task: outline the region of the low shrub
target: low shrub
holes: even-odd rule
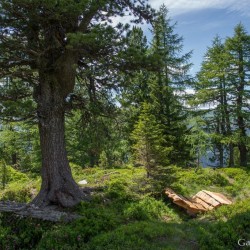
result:
[[[120,179],[115,179],[108,182],[107,188],[105,194],[106,192],[106,197],[110,199],[115,199],[121,201],[128,201],[133,200],[133,197],[137,195],[131,192],[131,180],[127,179],[123,179],[119,178]]]
[[[82,248],[90,239],[99,234],[113,229],[118,226],[120,222],[116,215],[113,213],[112,209],[105,209],[105,207],[94,205],[96,204],[83,202],[78,206],[78,213],[81,213],[82,218],[67,225],[60,225],[45,233],[44,233],[42,238],[37,247],[37,249],[70,249],[86,249]]]
[[[145,222],[139,222],[131,224],[127,225],[124,225],[112,232],[102,234],[93,239],[93,241],[89,244],[87,249],[93,249],[97,250],[106,249],[112,250],[119,249],[150,249],[151,242],[154,238],[161,237],[166,237],[167,233],[171,233],[164,229],[164,225],[160,224],[151,223]]]
[[[228,193],[236,199],[241,199],[250,198],[250,177],[249,172],[246,171],[246,170],[238,168],[224,168],[226,169],[221,169],[221,173],[229,180],[229,185],[226,186],[225,189],[227,192]]]
[[[203,189],[218,189],[226,187],[229,183],[228,179],[218,171],[209,168],[207,169],[200,169],[196,171],[194,170],[187,170],[179,169],[179,171],[176,171],[176,180],[171,186],[175,191],[187,196],[191,196]]]
[[[208,250],[211,249],[239,249],[238,240],[241,239],[249,239],[250,235],[250,228],[249,224],[250,218],[250,199],[241,201],[231,205],[227,206],[222,206],[219,208],[208,213],[201,217],[201,221],[195,222],[198,229],[199,227],[199,234],[198,240],[200,245],[200,249]]]
[[[220,172],[226,174],[224,175],[231,179],[235,181],[243,182],[249,179],[249,173],[245,170],[241,168],[223,168],[225,169],[220,169]]]
[[[176,179],[171,187],[182,195],[190,196],[203,189],[231,194],[235,194],[234,204],[228,206],[224,206],[204,214],[195,219],[188,217],[178,217],[177,212],[184,214],[182,210],[172,209],[161,200],[152,195],[152,184],[153,178],[145,178],[145,170],[138,168],[114,169],[83,169],[75,164],[72,169],[74,175],[77,180],[87,179],[89,187],[96,185],[90,202],[83,202],[77,206],[75,211],[83,217],[81,219],[67,224],[61,223],[48,223],[26,218],[22,218],[6,213],[0,215],[0,249],[6,249],[67,250],[82,249],[86,250],[111,249],[134,250],[165,249],[178,250],[201,249],[205,250],[212,249],[238,249],[237,241],[241,238],[249,241],[250,231],[250,191],[249,176],[247,171],[240,169],[200,169],[196,171],[192,170],[175,169]],[[0,198],[24,202],[28,202],[39,188],[40,180],[38,179],[31,182],[26,175],[17,171],[11,174],[12,178],[5,190],[0,193]],[[170,184],[166,183],[166,187]]]
[[[250,229],[249,225],[250,217],[250,211],[238,214],[226,221],[219,220],[218,222],[208,223],[200,223],[198,227],[199,229],[198,239],[199,245],[201,250],[220,249],[222,250],[227,249],[235,250],[233,249],[240,249],[238,242],[239,239],[243,239],[248,240],[250,235]]]
[[[161,200],[157,200],[151,197],[144,197],[143,199],[138,202],[132,203],[130,203],[124,212],[125,216],[130,219],[141,220],[158,220],[162,219],[167,220],[174,220],[172,219],[178,220],[178,216],[162,201]]]
[[[183,249],[187,250],[196,249],[196,244],[190,237],[188,240],[189,234],[182,225],[176,224],[170,224],[161,222],[151,221],[142,221],[120,226],[111,232],[104,233],[97,236],[92,239],[83,249],[90,250],[101,250],[105,249],[112,250],[153,250],[163,250],[161,249],[170,250],[179,250]]]
[[[205,219],[211,221],[216,221],[218,220],[227,221],[231,219],[239,214],[243,214],[249,212],[250,214],[250,199],[246,199],[246,200],[236,202],[231,205],[223,206],[220,207],[207,213],[201,217],[201,219]]]
[[[8,249],[12,250],[16,249],[20,250],[33,249],[38,243],[41,239],[43,234],[47,231],[51,229],[53,223],[27,218],[22,218],[9,213],[5,213],[0,215],[0,249]]]
[[[6,200],[20,202],[30,202],[32,198],[34,198],[38,191],[39,183],[39,179],[38,181],[14,182],[8,185],[8,188],[7,188],[0,193],[0,199],[2,200]]]

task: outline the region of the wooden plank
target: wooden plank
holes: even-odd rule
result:
[[[193,198],[197,197],[199,198],[208,204],[214,207],[216,207],[220,205],[221,203],[216,200],[208,194],[203,191],[199,191]]]
[[[195,202],[190,199],[187,198],[177,194],[172,190],[170,189],[166,189],[165,193],[169,196],[168,197],[172,199],[175,204],[186,209],[190,212],[192,212],[192,214],[197,213],[201,211],[206,211],[206,210],[202,205]]]
[[[197,213],[206,211],[214,209],[214,208],[224,204],[231,204],[233,203],[229,200],[223,195],[219,193],[216,193],[204,190],[200,191],[194,196],[190,199],[176,193],[172,190],[172,189],[168,188],[165,190],[165,194],[171,199],[172,199],[175,204],[186,209],[189,214],[197,214]]]
[[[222,194],[208,191],[206,190],[204,190],[202,191],[206,193],[222,204],[226,204],[229,205],[233,203]]]
[[[202,200],[198,197],[194,197],[194,201],[200,204],[204,207],[205,210],[212,210],[214,207],[208,204]]]

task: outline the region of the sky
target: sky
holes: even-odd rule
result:
[[[234,27],[241,22],[245,27],[248,33],[250,33],[250,0],[148,0],[148,2],[153,8],[158,9],[163,3],[169,8],[169,16],[173,21],[173,23],[178,22],[174,31],[184,38],[184,52],[193,51],[191,62],[194,64],[190,72],[193,76],[200,69],[200,65],[208,46],[211,46],[213,38],[217,35],[224,39],[229,36],[232,36],[234,32]]]

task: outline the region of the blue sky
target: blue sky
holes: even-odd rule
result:
[[[194,65],[190,73],[194,75],[199,69],[205,52],[208,46],[210,46],[213,39],[217,34],[223,38],[233,35],[233,30],[236,25],[241,22],[249,33],[250,29],[250,0],[149,0],[149,2],[154,8],[158,9],[160,5],[164,3],[169,8],[169,16],[172,18],[173,22],[178,22],[175,31],[184,38],[184,53],[193,49],[193,55],[191,61]]]

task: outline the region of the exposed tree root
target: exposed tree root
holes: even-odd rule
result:
[[[36,207],[36,206],[31,204],[31,205],[23,203],[19,203],[7,201],[1,201],[0,204],[0,212],[11,212],[17,215],[25,217],[29,217],[42,220],[56,222],[69,222],[73,220],[81,218],[81,216],[77,214],[70,212],[61,211],[55,206],[49,206],[42,208]]]
[[[10,212],[22,217],[29,217],[42,220],[56,222],[69,222],[82,217],[78,214],[71,212],[68,211],[61,207],[56,206],[51,203],[46,199],[39,199],[39,200],[44,202],[39,203],[38,200],[33,201],[29,204],[25,203],[19,203],[12,201],[0,201],[0,212]],[[96,188],[86,187],[80,189],[82,193],[82,201],[89,201],[91,200],[91,196],[93,192],[99,191],[100,188]]]

